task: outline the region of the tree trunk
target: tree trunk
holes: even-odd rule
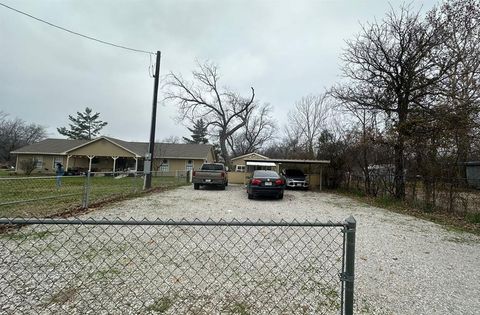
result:
[[[405,192],[404,169],[404,140],[399,138],[394,146],[395,162],[394,182],[395,186],[395,199],[403,199],[405,196]]]
[[[405,197],[404,159],[405,141],[405,137],[404,135],[405,131],[404,127],[407,119],[408,104],[404,104],[400,103],[398,113],[398,134],[396,142],[394,146],[394,156],[395,166],[394,179],[395,193],[394,197],[397,199],[404,199]]]
[[[230,166],[230,158],[228,153],[227,144],[227,136],[223,133],[221,131],[219,138],[221,154],[224,160],[224,162],[226,166]]]

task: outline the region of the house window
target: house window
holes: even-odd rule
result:
[[[35,168],[37,169],[41,169],[43,166],[43,157],[39,156],[35,156],[37,157],[34,157],[33,161],[34,161]]]
[[[63,157],[61,156],[55,156],[53,159],[53,169],[56,169],[57,165],[57,163],[59,163],[63,165]]]
[[[236,172],[245,172],[245,165],[236,165]]]
[[[169,161],[167,159],[163,159],[161,164],[160,167],[160,172],[169,172]]]
[[[190,160],[186,161],[186,171],[192,171],[193,169],[193,160]]]

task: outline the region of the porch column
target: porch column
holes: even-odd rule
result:
[[[87,156],[89,159],[89,165],[88,172],[91,172],[92,161],[95,156],[93,155],[87,155]]]
[[[138,170],[138,158],[136,157],[134,157],[135,163],[135,174]]]
[[[118,158],[118,156],[111,156],[111,157],[113,160],[113,172],[115,175],[116,169],[116,161]]]
[[[15,172],[18,172],[19,162],[19,156],[18,153],[16,157]]]
[[[65,171],[68,171],[69,164],[69,160],[71,156],[72,155],[67,155],[66,163],[65,167]]]

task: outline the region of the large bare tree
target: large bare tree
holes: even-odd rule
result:
[[[274,138],[275,125],[271,116],[271,106],[267,104],[263,104],[265,105],[256,107],[251,113],[244,125],[239,131],[228,138],[229,147],[233,155],[237,156],[258,151]]]
[[[254,88],[251,87],[251,97],[244,97],[226,88],[219,86],[220,74],[219,76],[218,67],[214,64],[206,62],[202,64],[198,63],[198,69],[192,72],[193,76],[193,81],[188,81],[178,74],[170,73],[168,77],[167,85],[169,88],[166,93],[166,99],[174,102],[178,105],[179,119],[184,122],[188,121],[189,125],[193,124],[196,120],[202,118],[212,134],[217,137],[220,145],[221,154],[226,164],[230,164],[230,157],[227,145],[227,141],[231,137],[246,124],[255,106],[254,100],[255,96]]]
[[[330,113],[330,107],[325,94],[321,94],[315,95],[311,94],[302,98],[297,102],[292,110],[288,114],[288,122],[286,128],[287,138],[288,135],[297,137],[300,144],[303,148],[306,154],[306,158],[312,159],[315,157],[316,149],[318,145],[318,140],[322,131],[326,127],[326,123]]]
[[[429,100],[436,86],[445,79],[447,74],[456,56],[442,55],[440,49],[447,34],[441,26],[435,27],[423,19],[418,12],[413,12],[409,6],[402,6],[398,11],[392,10],[383,20],[374,22],[363,26],[361,31],[355,39],[348,41],[343,56],[344,65],[342,71],[348,81],[344,84],[335,86],[332,90],[332,95],[342,102],[365,108],[379,111],[391,117],[396,138],[393,145],[395,172],[394,176],[395,188],[395,198],[405,198],[405,144],[409,136],[408,121],[410,113],[418,109],[429,110],[432,104]]]
[[[448,75],[440,87],[435,99],[440,110],[435,118],[441,122],[443,130],[448,130],[450,141],[447,145],[455,150],[453,151],[455,168],[460,163],[468,161],[472,154],[472,142],[480,140],[480,0],[448,0],[438,7],[429,12],[428,21],[437,28],[443,28],[448,35],[444,37],[441,49],[443,56],[457,56],[456,61],[448,71]],[[464,172],[460,177],[466,177]]]

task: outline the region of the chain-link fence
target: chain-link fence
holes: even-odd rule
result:
[[[422,177],[405,177],[405,185],[406,201],[426,210],[441,210],[459,214],[480,214],[480,179],[454,178],[430,177],[426,178]],[[395,188],[393,175],[387,176],[371,175],[368,185],[364,176],[356,175],[347,175],[346,178],[342,183],[342,188],[359,191],[366,193],[366,187],[369,186],[369,194],[378,197],[387,197],[394,196],[394,192]]]
[[[91,172],[81,176],[67,176],[57,177],[53,176],[37,177],[0,177],[0,217],[45,217],[73,212],[94,205],[144,193],[143,186],[145,174],[136,172],[96,173]],[[172,172],[152,172],[152,190],[187,184],[188,180],[187,172],[176,171]]]
[[[353,314],[354,253],[356,223],[352,217],[341,223],[299,222],[176,221],[129,221],[42,219],[0,219],[0,312],[6,314],[215,314]]]

